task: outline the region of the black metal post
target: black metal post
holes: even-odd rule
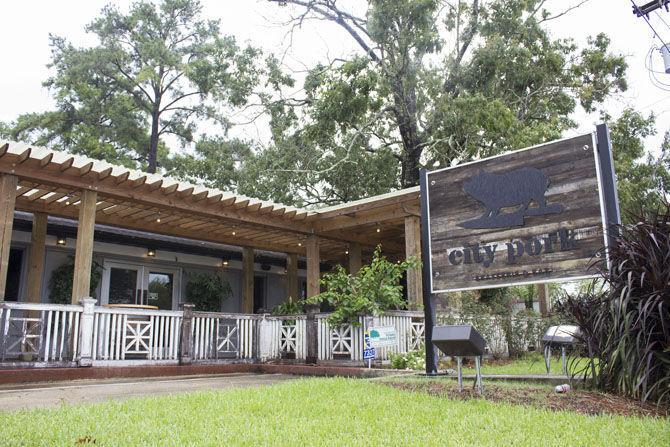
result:
[[[430,238],[428,222],[428,194],[427,173],[427,169],[421,169],[420,176],[421,212],[421,231],[422,269],[423,305],[424,306],[425,326],[424,335],[425,333],[426,371],[426,375],[433,375],[437,374],[438,355],[435,347],[432,342],[433,327],[435,323],[435,310],[434,299],[431,292],[430,249],[429,238]]]
[[[618,234],[618,230],[621,220],[616,182],[616,175],[614,169],[611,142],[608,128],[606,124],[601,124],[596,127],[597,135],[597,149],[601,174],[601,185],[605,208],[606,224],[607,228],[604,228],[608,239],[608,245],[612,245],[612,238]]]

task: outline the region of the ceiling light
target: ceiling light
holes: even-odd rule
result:
[[[62,246],[66,245],[67,239],[66,241],[66,237],[62,235],[58,235],[60,236],[57,236],[57,240],[56,241],[57,245],[61,245]]]
[[[147,256],[150,257],[155,257],[156,253],[156,250],[152,248],[148,248],[147,251]]]

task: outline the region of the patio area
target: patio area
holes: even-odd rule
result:
[[[96,160],[4,140],[0,144],[0,329],[2,337],[1,363],[4,367],[163,364],[187,364],[193,362],[263,361],[277,359],[304,361],[343,359],[357,362],[361,360],[365,321],[361,327],[330,328],[323,313],[282,317],[254,313],[254,267],[259,251],[272,252],[285,258],[285,290],[277,291],[287,297],[300,297],[298,270],[299,262],[305,265],[306,297],[320,293],[320,274],[335,264],[345,265],[350,272],[356,272],[379,244],[391,260],[420,255],[419,190],[414,188],[319,210],[304,210],[185,183],[155,174],[148,174]],[[100,232],[96,225],[237,247],[241,249],[241,312],[200,312],[183,299],[164,300],[167,304],[158,306],[145,299],[150,291],[142,287],[116,306],[107,297],[114,278],[103,281],[103,300],[90,299],[96,235]],[[45,303],[45,248],[60,241],[48,232],[50,216],[77,222],[71,304]],[[27,251],[27,274],[25,289],[16,302],[5,300],[15,212],[31,213],[30,242]],[[398,353],[415,348],[423,334],[422,313],[398,312],[383,317],[385,323],[396,325],[399,335]],[[407,298],[410,308],[417,308],[422,298],[420,269],[411,269],[407,275]],[[106,270],[117,266],[106,264]]]

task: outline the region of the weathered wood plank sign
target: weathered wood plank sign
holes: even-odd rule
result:
[[[428,231],[430,288],[431,293],[593,277],[597,272],[594,264],[604,261],[604,257],[598,258],[606,242],[605,233],[607,214],[605,208],[606,196],[603,192],[603,176],[610,176],[614,185],[608,138],[602,142],[596,132],[553,142],[457,166],[424,173],[422,196],[427,209],[424,215],[424,231]],[[602,169],[603,157],[606,157],[607,170]]]

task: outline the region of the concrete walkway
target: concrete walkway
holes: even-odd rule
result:
[[[7,385],[0,387],[0,410],[14,410],[43,407],[56,407],[62,404],[72,404],[101,402],[113,399],[123,399],[140,396],[175,394],[200,390],[227,389],[245,387],[265,386],[297,378],[297,376],[278,374],[258,374],[244,373],[220,375],[164,377],[159,378],[131,379],[85,380],[39,384]]]

